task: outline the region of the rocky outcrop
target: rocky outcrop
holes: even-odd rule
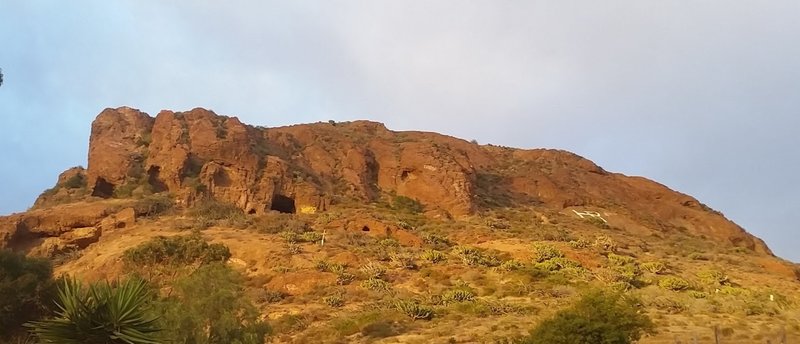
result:
[[[177,198],[178,204],[188,205],[201,199],[212,198],[231,203],[253,215],[275,210],[290,213],[324,211],[344,200],[370,202],[390,199],[394,194],[420,200],[430,216],[457,217],[496,207],[536,206],[553,210],[584,209],[623,216],[652,232],[681,231],[769,254],[766,244],[694,199],[646,179],[609,173],[587,159],[565,151],[540,149],[525,150],[487,145],[483,146],[440,134],[419,132],[394,132],[375,122],[320,123],[272,128],[247,126],[234,117],[219,116],[210,111],[198,108],[187,112],[162,111],[154,118],[132,108],[105,109],[92,124],[88,170],[69,173],[85,173],[89,193],[97,197],[124,197],[141,193],[168,191]]]

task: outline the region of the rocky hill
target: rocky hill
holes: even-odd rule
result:
[[[334,274],[273,272],[278,265],[297,270],[309,269],[310,261],[336,258],[351,266],[371,260],[392,259],[374,252],[354,253],[345,245],[310,246],[292,254],[308,255],[299,261],[278,256],[271,262],[260,261],[264,256],[280,255],[285,245],[275,234],[265,230],[247,236],[230,228],[259,228],[260,218],[283,223],[300,220],[308,231],[325,233],[330,240],[349,238],[355,233],[379,240],[389,239],[413,254],[432,247],[431,232],[457,247],[471,246],[494,252],[503,260],[530,261],[532,242],[548,242],[586,271],[581,283],[617,283],[619,278],[603,279],[602,272],[610,269],[609,254],[663,261],[677,275],[692,275],[704,265],[722,266],[729,271],[740,270],[740,281],[759,280],[795,299],[797,285],[796,266],[773,256],[766,244],[696,199],[646,179],[609,172],[586,159],[565,151],[542,149],[527,150],[475,143],[435,133],[391,131],[381,124],[367,121],[314,123],[282,127],[254,127],[200,108],[185,112],[162,111],[154,118],[136,109],[124,107],[102,111],[92,124],[87,168],[70,168],[59,176],[56,187],[43,193],[29,212],[0,217],[0,247],[60,259],[61,271],[91,278],[113,277],[124,273],[119,261],[120,253],[148,238],[193,226],[184,223],[200,216],[192,210],[214,201],[240,210],[245,225],[215,222],[202,226],[210,240],[227,243],[248,276],[270,280],[254,288],[280,289],[298,297],[293,304],[304,304],[300,297],[316,290],[303,284],[325,285]],[[395,282],[398,290],[421,293],[426,289],[409,285],[421,277],[398,271]],[[412,330],[418,336],[395,340],[414,342],[413,338],[439,338],[432,327]],[[287,332],[284,341],[298,340],[315,326]],[[468,270],[453,267],[439,271],[453,281]],[[482,338],[477,330],[465,342]],[[649,284],[656,285],[659,272],[654,272]],[[425,281],[429,290],[443,286]],[[471,279],[474,289],[487,287]],[[529,301],[543,298],[522,293]],[[349,333],[353,341],[366,339]],[[255,250],[256,241],[266,246]]]

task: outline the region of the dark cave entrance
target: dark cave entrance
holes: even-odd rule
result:
[[[113,196],[114,189],[114,185],[108,182],[103,178],[97,178],[94,186],[91,195],[95,197],[105,198],[109,198]]]
[[[369,227],[365,225],[366,226],[363,226],[361,230],[363,231],[361,232],[369,232],[370,230],[370,228]]]
[[[293,214],[296,212],[295,201],[294,199],[280,194],[273,195],[270,209],[283,213]]]
[[[152,188],[152,192],[157,193],[167,191],[167,187],[165,183],[159,178],[160,172],[160,166],[152,165],[148,170],[148,183]]]

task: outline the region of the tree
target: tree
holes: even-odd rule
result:
[[[29,258],[21,254],[14,253],[9,250],[0,250],[0,327],[9,331],[0,331],[0,337],[11,334],[13,330],[25,322],[36,318],[46,310],[46,305],[53,290],[53,282],[51,278],[52,268],[49,262],[43,259]]]
[[[164,325],[166,342],[202,344],[263,344],[266,336],[270,331],[269,326],[259,319],[259,313],[244,294],[239,273],[220,263],[213,263],[199,268],[190,275],[177,281],[174,285],[176,295],[166,299],[160,308],[163,312],[162,323]]]
[[[3,76],[2,69],[0,69],[0,86],[2,86],[3,80]]]
[[[66,278],[59,290],[57,304],[58,309],[54,318],[33,322],[26,324],[41,343],[78,344],[158,344],[156,335],[159,330],[155,325],[157,318],[148,315],[147,306],[152,297],[145,281],[138,279],[129,279],[114,286],[105,281],[93,284],[86,288],[78,281]]]
[[[569,308],[559,311],[552,317],[543,321],[531,331],[529,336],[518,342],[526,344],[623,344],[634,343],[640,339],[643,334],[653,332],[654,325],[646,315],[641,313],[636,301],[621,294],[601,291],[594,291],[587,294],[579,301]]]

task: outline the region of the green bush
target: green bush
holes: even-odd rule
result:
[[[464,302],[470,302],[474,300],[475,296],[473,292],[468,290],[460,289],[455,289],[451,290],[446,290],[441,296],[441,300],[445,305],[448,304]]]
[[[371,277],[361,282],[361,285],[363,288],[375,291],[385,291],[390,290],[391,286],[387,281],[377,278]]]
[[[79,173],[74,175],[65,181],[62,185],[64,187],[68,189],[75,189],[84,188],[87,186],[87,182],[86,177],[81,173]]]
[[[689,282],[682,278],[674,276],[668,276],[659,280],[658,283],[659,287],[669,290],[674,291],[681,291],[690,289],[691,286]]]
[[[399,211],[414,214],[422,213],[424,211],[424,207],[418,200],[410,198],[405,196],[398,195],[393,197],[392,202],[392,209]]]
[[[133,207],[138,216],[153,217],[165,213],[174,207],[174,200],[169,195],[161,194],[157,194],[144,197],[136,202]]]
[[[265,342],[265,337],[270,331],[269,326],[261,320],[259,312],[246,297],[241,284],[242,280],[239,274],[221,263],[216,263],[201,267],[190,275],[175,282],[173,295],[161,302],[159,309],[161,310],[160,319],[164,329],[163,342],[172,343],[185,343],[208,344],[217,343],[260,344]]]
[[[452,252],[466,265],[471,266],[479,266],[492,267],[499,266],[501,263],[500,259],[493,255],[480,249],[472,247],[458,246],[453,248]]]
[[[555,258],[559,258],[564,256],[563,252],[559,250],[551,245],[544,243],[536,243],[532,245],[533,251],[533,258],[534,262],[539,263]]]
[[[533,344],[624,344],[633,343],[639,340],[643,334],[653,332],[654,326],[649,317],[642,313],[637,305],[638,301],[625,297],[621,294],[601,291],[594,291],[583,296],[581,300],[569,308],[559,311],[552,317],[541,322],[531,331],[529,336],[521,339],[518,343]]]
[[[612,253],[617,251],[618,247],[616,243],[613,239],[609,237],[604,235],[599,235],[601,236],[597,236],[593,245],[595,248],[604,252],[610,252]]]
[[[698,276],[702,282],[714,286],[724,286],[731,285],[731,282],[729,278],[724,272],[716,270],[705,270],[697,273],[697,277]]]
[[[224,244],[210,244],[202,238],[200,234],[195,233],[190,235],[166,237],[161,236],[157,237],[134,248],[129,249],[124,253],[123,260],[128,264],[139,267],[163,266],[176,267],[189,265],[204,264],[227,261],[231,255],[229,250]]]
[[[500,270],[508,272],[515,271],[522,269],[526,265],[516,260],[513,259],[505,261],[496,268]]]
[[[57,305],[58,309],[54,318],[33,322],[27,325],[40,342],[51,343],[77,344],[81,343],[96,344],[157,344],[159,328],[156,323],[157,318],[148,314],[147,308],[152,299],[152,295],[145,282],[139,279],[130,279],[115,285],[104,282],[93,284],[86,289],[78,281],[67,279],[59,289]]]
[[[565,269],[576,268],[582,268],[578,262],[562,257],[557,257],[559,258],[554,258],[537,263],[534,264],[534,268],[541,270],[548,271],[560,271]]]
[[[343,306],[344,304],[344,299],[339,295],[332,295],[323,298],[323,302],[327,305],[334,308],[338,308]]]
[[[446,255],[443,253],[439,251],[435,250],[426,250],[426,251],[422,253],[420,257],[421,259],[431,263],[434,264],[441,262],[445,260],[446,260]]]
[[[661,274],[665,273],[667,269],[665,264],[662,262],[657,261],[655,262],[647,262],[640,264],[640,267],[644,270],[651,273],[656,274]]]
[[[426,244],[431,245],[434,249],[441,250],[449,249],[448,248],[454,244],[450,240],[445,237],[436,234],[425,232],[421,233],[421,237]]]
[[[0,253],[0,328],[8,330],[0,332],[0,339],[5,335],[10,335],[13,330],[25,322],[36,318],[45,312],[52,296],[54,283],[51,278],[52,268],[49,262],[44,259],[31,258],[3,249]]]
[[[233,204],[220,201],[213,199],[207,199],[194,205],[190,211],[192,216],[209,220],[222,220],[237,221],[246,218],[242,210]]]
[[[582,239],[577,239],[579,240],[575,240],[569,241],[570,248],[571,247],[575,249],[582,249],[590,246],[592,244],[586,240]]]
[[[394,307],[405,315],[413,320],[430,320],[433,316],[433,310],[430,308],[414,300],[398,300],[394,302]]]
[[[373,262],[369,262],[361,267],[360,270],[368,279],[383,279],[387,271],[385,266],[381,264]]]
[[[621,266],[635,264],[635,258],[627,256],[623,256],[612,253],[610,253],[607,257],[609,261],[610,264],[616,266]]]

